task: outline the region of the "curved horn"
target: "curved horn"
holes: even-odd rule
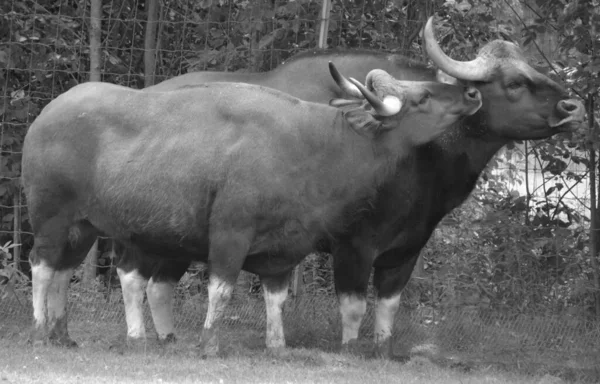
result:
[[[427,22],[424,28],[423,35],[425,45],[425,49],[430,59],[443,71],[450,75],[463,80],[476,81],[484,81],[488,79],[490,74],[490,70],[489,65],[484,58],[478,57],[471,61],[462,62],[454,60],[445,54],[435,39],[433,28],[433,17],[430,17]]]
[[[361,93],[358,88],[342,75],[331,61],[329,61],[329,67],[330,73],[332,77],[341,90],[346,94],[353,97],[362,99],[365,97]]]
[[[353,78],[348,79],[355,85],[369,103],[374,109],[377,115],[385,117],[394,115],[398,113],[402,107],[402,103],[398,97],[392,96],[386,96],[382,102],[379,98],[374,94],[362,85],[360,82]]]
[[[335,98],[330,100],[329,105],[334,107],[338,107],[338,108],[347,106],[352,105],[359,105],[363,103],[363,101],[361,100],[350,100],[338,98]]]

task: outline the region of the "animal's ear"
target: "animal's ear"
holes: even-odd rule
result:
[[[378,120],[373,114],[363,108],[355,108],[350,110],[343,112],[343,116],[352,129],[358,133],[370,139],[373,139],[383,132],[387,130],[382,122]]]
[[[459,85],[459,80],[456,78],[446,73],[440,69],[439,68],[436,72],[436,80],[440,83],[442,83],[452,85]]]
[[[337,98],[335,99],[331,99],[328,105],[339,108],[349,106],[351,105],[354,106],[363,104],[364,100],[353,100]]]

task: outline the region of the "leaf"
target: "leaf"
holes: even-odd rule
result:
[[[11,103],[25,97],[25,91],[21,89],[22,90],[19,90],[11,92],[11,99],[12,97]]]
[[[259,42],[258,45],[258,49],[261,50],[266,48],[270,46],[273,42],[276,34],[278,30],[276,30],[271,33],[262,37]]]
[[[207,9],[211,7],[212,5],[212,0],[201,0],[198,2],[199,7],[203,9]]]
[[[297,34],[299,32],[300,28],[300,19],[297,17],[296,17],[293,22],[292,25],[292,31]]]
[[[14,215],[11,213],[7,213],[9,214],[5,214],[2,219],[3,222],[12,222]]]

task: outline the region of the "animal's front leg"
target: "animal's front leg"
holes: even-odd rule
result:
[[[340,241],[333,254],[335,286],[339,301],[342,320],[342,349],[350,349],[350,344],[358,344],[359,328],[367,309],[366,296],[374,252],[361,252],[349,241]]]
[[[393,358],[393,349],[392,336],[395,316],[398,310],[400,304],[401,292],[408,282],[412,271],[418,257],[418,253],[402,259],[401,255],[394,255],[394,258],[402,262],[399,266],[392,268],[384,268],[378,267],[376,262],[373,282],[378,294],[375,315],[374,338],[376,349],[375,353],[381,356],[389,358]],[[395,250],[391,250],[379,257],[390,257],[389,253],[398,252]]]
[[[46,303],[49,289],[53,281],[55,270],[46,265],[43,261],[36,264],[32,263],[32,298],[34,321],[32,336],[32,340],[34,344],[43,344],[47,336],[47,327],[48,317]],[[35,245],[34,248],[31,252],[33,255],[36,251]]]
[[[146,336],[143,309],[144,287],[148,281],[141,275],[137,269],[127,271],[118,267],[117,271],[121,284],[124,302],[127,328],[127,341],[132,342],[145,341]]]
[[[188,268],[190,263],[188,262],[161,260],[156,268],[154,268],[154,272],[148,283],[146,292],[155,328],[160,343],[168,343],[176,341],[173,307],[174,294],[175,286]]]
[[[210,245],[208,266],[210,275],[208,289],[208,309],[201,338],[202,357],[216,356],[219,351],[218,329],[222,320],[223,314],[230,299],[238,276],[249,249],[252,238],[252,231],[214,230],[210,237]]]
[[[266,345],[268,349],[275,350],[282,349],[286,347],[282,317],[283,305],[287,297],[291,272],[278,276],[262,277],[261,280],[266,308],[267,323],[266,336]]]
[[[70,338],[67,328],[67,307],[68,289],[69,283],[74,271],[71,267],[66,269],[55,271],[53,282],[49,289],[47,298],[48,316],[49,340],[58,345],[69,347],[77,347],[77,343]]]

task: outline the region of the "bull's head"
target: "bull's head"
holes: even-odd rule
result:
[[[460,82],[474,86],[482,93],[483,105],[479,114],[482,133],[496,135],[508,139],[535,139],[548,137],[559,132],[571,130],[580,126],[585,114],[585,108],[581,102],[570,98],[566,91],[559,85],[527,64],[522,52],[515,44],[505,41],[495,40],[482,47],[474,60],[465,62],[453,60],[444,53],[435,39],[433,29],[433,18],[430,17],[424,29],[423,34],[426,51],[433,62],[445,73],[456,78]]]
[[[383,70],[377,69],[368,73],[365,85],[352,78],[347,79],[340,74],[330,61],[329,65],[331,74],[338,85],[346,94],[355,98],[354,100],[338,99],[332,100],[330,104],[339,107],[361,104],[346,111],[346,119],[357,131],[373,135],[399,128],[402,129],[403,140],[413,145],[423,144],[433,139],[461,118],[475,113],[480,109],[482,102],[480,92],[473,87],[461,87],[435,82],[413,81],[401,81],[397,80]],[[366,103],[361,102],[366,99]]]

